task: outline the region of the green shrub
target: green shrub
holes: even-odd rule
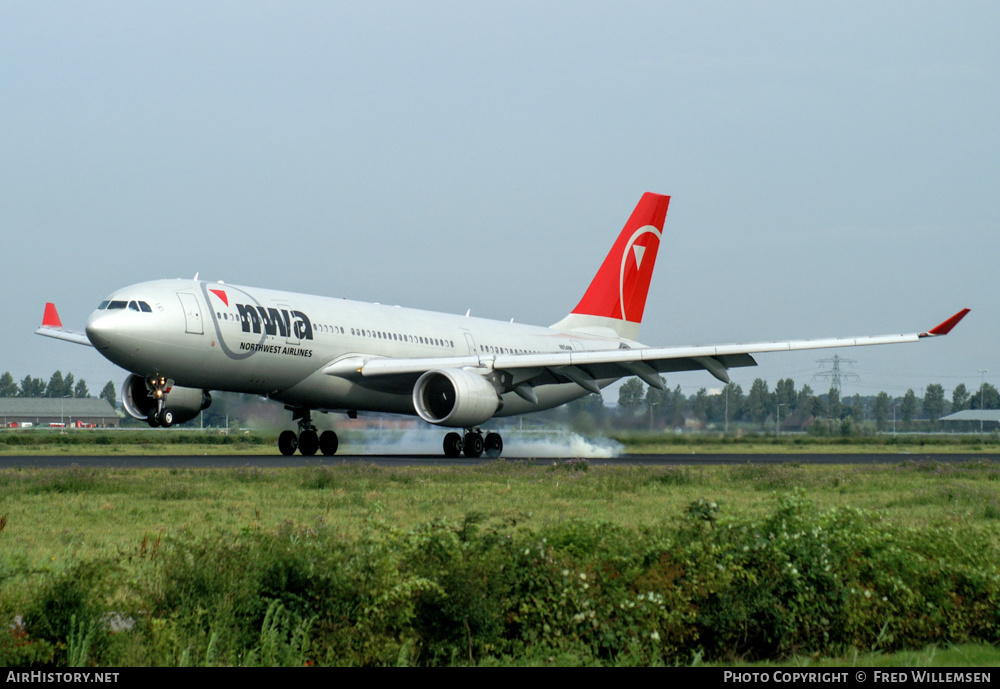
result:
[[[21,626],[14,633],[21,636],[20,645],[37,644],[39,649],[49,649],[38,654],[34,660],[44,663],[52,662],[62,665],[79,665],[91,659],[100,659],[109,642],[109,631],[105,620],[110,611],[109,582],[116,568],[108,562],[93,561],[70,564],[58,571],[43,573],[40,584],[24,613]],[[30,664],[32,658],[23,658]]]
[[[140,575],[118,584],[113,599],[109,584],[116,569],[107,563],[73,564],[54,572],[32,572],[8,559],[0,576],[34,578],[27,605],[0,597],[0,613],[23,611],[23,625],[0,639],[0,661],[10,665],[93,663],[137,665],[487,665],[513,658],[524,664],[672,665],[692,660],[780,659],[798,654],[838,655],[851,649],[884,651],[970,641],[1000,642],[1000,550],[992,529],[948,526],[902,529],[888,524],[877,514],[851,509],[817,510],[800,492],[780,496],[765,517],[753,521],[723,511],[710,499],[696,501],[672,519],[634,529],[594,520],[562,520],[527,529],[522,524],[470,513],[461,521],[435,520],[407,529],[392,528],[375,514],[350,538],[327,527],[287,523],[270,531],[251,526],[237,534],[181,535],[138,554]],[[111,634],[110,612],[129,616],[133,627]],[[128,615],[120,601],[135,599],[129,608],[143,613]],[[308,481],[325,482],[325,472],[316,471]],[[371,480],[391,480],[383,471]]]
[[[705,660],[762,659],[809,653],[834,654],[848,648],[885,650],[970,640],[997,641],[1000,589],[994,541],[966,530],[920,532],[894,529],[872,515],[849,509],[818,512],[799,493],[782,497],[773,512],[758,523],[726,517],[702,500],[716,527],[707,528],[698,508],[677,526],[663,524],[636,531],[603,523],[577,520],[550,524],[530,534],[471,515],[462,523],[432,522],[404,532],[373,523],[361,537],[348,541],[326,532],[290,526],[274,533],[247,533],[239,539],[176,544],[162,569],[157,614],[168,616],[200,648],[212,637],[216,662],[244,664],[263,660],[262,633],[282,640],[290,657],[318,663],[363,665],[484,663],[496,658],[572,658],[578,664],[674,664],[700,654]]]

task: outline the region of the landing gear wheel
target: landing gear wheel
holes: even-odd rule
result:
[[[174,414],[171,410],[164,408],[157,413],[157,421],[161,427],[168,428],[174,424]]]
[[[316,432],[307,430],[300,433],[298,440],[298,448],[301,455],[306,456],[313,456],[319,448],[319,439]]]
[[[456,458],[461,455],[463,448],[463,442],[461,436],[455,432],[450,432],[445,436],[444,443],[444,453],[447,458]]]
[[[334,432],[328,430],[321,433],[319,437],[319,448],[323,455],[327,456],[331,456],[336,454],[339,444],[338,435]]]
[[[174,424],[174,415],[165,408],[166,395],[168,388],[166,377],[160,376],[148,378],[146,381],[147,388],[150,392],[149,396],[153,399],[155,406],[147,413],[147,420],[150,426],[155,428],[159,426],[168,427]]]
[[[503,442],[501,436],[497,433],[490,432],[486,435],[485,440],[484,447],[486,455],[491,458],[499,457],[502,453],[503,449]]]
[[[482,455],[484,448],[484,441],[482,435],[474,432],[470,432],[465,435],[464,442],[464,452],[467,458],[477,458]]]
[[[290,455],[294,453],[296,449],[304,456],[314,456],[321,446],[320,438],[316,428],[311,421],[311,410],[307,408],[295,408],[287,406],[285,408],[293,412],[293,421],[298,421],[298,435],[290,431],[283,432],[279,437],[279,448],[283,454]],[[327,446],[333,448],[331,454],[336,451],[337,441],[334,433],[332,445],[327,439]],[[327,454],[326,448],[323,454]]]
[[[286,430],[279,435],[278,444],[279,449],[282,455],[289,456],[294,454],[298,446],[298,439],[294,431]]]

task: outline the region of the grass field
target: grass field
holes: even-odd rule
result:
[[[580,460],[533,467],[519,461],[499,461],[472,468],[453,467],[384,469],[362,463],[295,469],[88,469],[44,470],[27,467],[0,469],[0,611],[11,614],[34,605],[40,591],[92,562],[106,569],[101,607],[126,610],[166,560],[154,553],[178,552],[195,544],[206,552],[247,539],[318,539],[325,543],[383,543],[387,533],[408,554],[432,532],[463,533],[469,523],[514,542],[584,538],[605,564],[577,564],[587,570],[640,555],[664,539],[688,538],[699,527],[704,537],[774,519],[790,496],[796,502],[795,515],[820,530],[838,510],[861,510],[858,539],[881,543],[886,538],[913,538],[938,552],[948,552],[953,539],[957,560],[1000,551],[1000,464],[980,461],[949,463],[907,461],[873,466],[754,465],[751,455],[745,465],[679,468],[597,467]],[[994,646],[965,642],[993,638],[1000,626],[994,606],[986,634],[936,632],[929,651],[919,644],[911,652],[877,644],[879,629],[869,641],[836,654],[796,654],[792,648],[778,653],[780,664],[825,664],[995,665],[999,657]],[[623,663],[571,645],[565,655],[490,655],[486,642],[472,663],[536,664]],[[125,445],[146,453],[262,451],[260,441],[223,438],[210,444],[187,441],[166,448],[142,442]],[[175,649],[174,655],[152,656],[133,650],[120,661],[136,664],[178,664],[190,657]],[[644,655],[645,663],[698,662],[697,649],[686,655]],[[589,563],[591,555],[566,548],[551,561]],[[331,662],[382,664],[381,655],[359,655]],[[425,639],[425,650],[411,662],[439,664]],[[58,639],[51,642],[56,663],[72,645]],[[57,441],[30,447],[71,451],[79,446]],[[726,658],[725,665],[752,659],[742,650]],[[407,644],[390,634],[395,641],[380,639],[402,653]],[[651,571],[635,574],[637,582],[653,582]],[[243,665],[236,654],[213,662]],[[24,446],[6,445],[6,454],[23,454]],[[197,662],[212,664],[214,656],[203,654]],[[979,543],[969,554],[960,553],[966,544]],[[105,453],[122,449],[116,444],[102,447]],[[209,555],[205,567],[224,555]]]
[[[0,471],[0,513],[8,518],[2,535],[4,550],[19,549],[39,561],[70,554],[85,558],[108,556],[136,547],[144,539],[250,528],[274,529],[288,523],[325,526],[350,535],[372,518],[402,528],[433,519],[460,520],[469,512],[516,521],[529,528],[575,519],[601,520],[628,528],[681,519],[688,505],[702,498],[719,504],[723,515],[757,518],[773,507],[775,495],[802,490],[818,510],[847,506],[874,511],[893,524],[916,527],[976,524],[988,529],[1000,525],[1000,463],[917,463],[902,459],[898,464],[871,466],[744,465],[727,467],[648,468],[644,467],[590,467],[585,463],[554,463],[546,468],[502,461],[474,468],[420,468],[384,469],[365,464],[296,469],[161,469],[137,470],[73,468],[62,470],[9,469]]]
[[[751,455],[765,453],[862,453],[903,454],[969,453],[990,454],[1000,453],[1000,434],[884,434],[862,437],[829,437],[786,433],[779,437],[765,434],[682,434],[634,431],[616,433],[604,439],[583,439],[575,435],[557,432],[519,435],[513,428],[504,438],[528,441],[529,448],[538,447],[530,442],[533,438],[578,439],[585,446],[604,448],[613,446],[622,454],[683,454],[730,453]],[[250,431],[189,430],[176,428],[171,430],[158,429],[80,430],[63,431],[44,429],[18,430],[0,429],[0,457],[15,455],[126,455],[159,454],[182,455],[226,454],[230,455],[277,454],[277,433]],[[341,435],[340,454],[394,451],[402,453],[438,453],[443,435],[436,429],[417,432],[352,432]],[[555,447],[556,453],[546,450],[541,456],[578,457],[576,444],[565,442]]]

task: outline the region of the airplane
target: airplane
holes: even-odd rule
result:
[[[339,439],[334,431],[317,432],[311,413],[345,412],[354,419],[360,411],[415,415],[431,424],[451,428],[442,441],[445,457],[501,456],[504,442],[496,430],[484,434],[482,427],[493,419],[549,409],[600,390],[622,377],[635,376],[657,389],[665,389],[661,374],[702,369],[727,384],[729,368],[756,366],[755,353],[901,343],[945,335],[970,311],[965,308],[926,333],[744,344],[650,347],[637,340],[670,199],[665,195],[644,193],[577,306],[562,321],[543,327],[280,291],[193,279],[165,279],[127,286],[110,294],[88,318],[84,332],[64,329],[54,304],[48,302],[37,334],[95,347],[100,354],[129,372],[121,391],[125,412],[157,428],[187,422],[211,404],[211,390],[254,394],[284,403],[299,431],[282,431],[277,444],[282,455],[336,454]]]

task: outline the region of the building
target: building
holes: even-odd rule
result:
[[[985,430],[996,430],[996,425],[1000,420],[1000,410],[992,409],[984,410],[964,410],[940,418],[940,422],[968,422],[972,427],[977,424]]]
[[[120,419],[117,412],[104,398],[16,398],[0,398],[0,421],[4,428],[50,427],[61,428],[91,428],[118,427]]]

